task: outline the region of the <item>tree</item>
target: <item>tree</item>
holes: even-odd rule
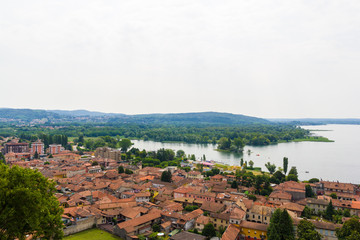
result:
[[[118,168],[118,172],[119,174],[124,173],[124,167],[123,166],[119,166]]]
[[[307,206],[306,205],[301,215],[301,217],[311,219],[311,215],[313,215],[311,213],[311,209]]]
[[[6,164],[5,156],[0,152],[0,165],[1,163]]]
[[[181,158],[185,156],[186,156],[184,151],[180,149],[180,151],[179,149],[176,153],[176,157],[178,158]]]
[[[309,183],[314,183],[319,182],[319,179],[317,178],[311,178],[309,181]]]
[[[231,140],[229,138],[223,137],[221,138],[220,139],[218,145],[218,149],[222,150],[226,150],[230,149],[231,145]]]
[[[265,166],[268,170],[270,174],[273,174],[274,173],[276,169],[276,165],[274,164],[269,163],[271,162],[267,162],[265,165]]]
[[[236,189],[238,188],[238,184],[237,181],[234,180],[231,184],[231,188]]]
[[[80,143],[82,143],[83,145],[84,141],[84,135],[81,134],[78,138],[77,142]]]
[[[337,199],[338,198],[336,193],[331,193],[330,196],[332,199]]]
[[[155,224],[152,225],[152,228],[153,232],[160,232],[160,226],[159,225],[155,223]]]
[[[344,208],[343,216],[346,217],[350,217],[350,211],[347,207],[345,210]]]
[[[325,219],[330,220],[334,219],[333,218],[333,214],[334,216],[335,212],[334,208],[332,204],[332,201],[330,201],[325,211]]]
[[[293,174],[289,174],[286,178],[287,181],[296,181],[297,182],[298,181],[298,177],[297,176]]]
[[[34,170],[21,168],[17,166],[10,167],[0,163],[0,239],[25,239],[26,235],[33,235],[33,238],[41,237],[47,239],[61,239],[63,234],[63,225],[61,217],[63,211],[59,204],[57,199],[54,195],[56,192],[55,183],[50,181],[39,172]]]
[[[125,170],[125,174],[133,174],[133,171],[129,169],[126,168]]]
[[[342,227],[336,230],[336,236],[337,236],[339,240],[351,240],[360,239],[360,238],[355,238],[360,235],[360,224],[359,220],[355,218],[351,218],[351,219],[345,222]]]
[[[254,162],[251,160],[249,162],[250,169],[253,169]]]
[[[37,151],[35,151],[34,155],[34,159],[38,159],[39,157],[39,155]]]
[[[281,183],[285,181],[285,175],[280,171],[276,171],[270,179],[270,181],[277,184]]]
[[[92,166],[96,166],[100,164],[96,161],[93,161],[92,164]]]
[[[289,172],[288,176],[287,177],[287,181],[298,181],[298,173],[296,167],[292,167]]]
[[[310,185],[306,184],[308,185],[305,185],[305,196],[309,198],[311,198],[315,196],[315,195]]]
[[[292,174],[298,176],[297,168],[293,166],[290,170],[289,173],[290,174]]]
[[[202,230],[202,235],[207,237],[209,239],[212,237],[216,236],[216,231],[212,223],[209,223],[205,225],[203,231]]]
[[[288,168],[288,159],[289,158],[285,157],[283,159],[283,168],[285,175],[286,175]]]
[[[298,240],[310,240],[308,239],[315,240],[321,240],[322,237],[321,237],[320,233],[315,230],[315,228],[314,224],[307,220],[301,220],[298,226],[297,227],[297,232]]]
[[[125,138],[123,139],[120,141],[119,140],[119,145],[121,149],[122,152],[127,152],[128,149],[132,146],[132,142],[129,139]]]
[[[268,239],[281,240],[293,240],[295,239],[295,235],[292,223],[292,220],[285,208],[282,212],[280,209],[276,209],[273,215],[270,220],[270,222],[267,233]]]
[[[170,171],[163,171],[161,177],[161,181],[166,182],[171,182],[172,180],[172,175]]]
[[[235,138],[233,142],[234,146],[235,146],[237,151],[242,151],[244,146],[245,146],[243,139],[239,137],[240,138]]]

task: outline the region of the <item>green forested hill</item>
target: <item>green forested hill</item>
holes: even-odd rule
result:
[[[108,113],[94,112],[83,110],[65,111],[67,110],[43,110],[21,109],[16,109],[4,108],[0,110],[0,118],[14,121],[29,122],[36,119],[48,119],[49,123],[54,122],[85,122],[89,123],[93,122],[100,123],[118,124],[123,123],[148,124],[159,124],[192,125],[240,125],[257,123],[258,124],[270,124],[271,122],[267,120],[259,118],[236,114],[227,113],[211,112],[187,113],[152,114],[147,114],[131,115]]]

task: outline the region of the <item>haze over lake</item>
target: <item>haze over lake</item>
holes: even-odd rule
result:
[[[282,161],[283,157],[289,157],[289,169],[293,166],[297,167],[300,180],[307,180],[314,177],[325,180],[360,183],[360,178],[358,172],[360,168],[360,125],[320,125],[316,126],[303,126],[303,128],[317,130],[330,130],[326,131],[313,132],[314,134],[324,136],[336,142],[292,142],[260,147],[246,146],[243,154],[226,153],[215,151],[216,145],[210,144],[163,143],[150,141],[134,140],[134,147],[149,150],[157,150],[161,148],[167,148],[175,150],[183,149],[186,154],[195,154],[198,160],[204,153],[207,160],[213,160],[231,165],[240,165],[240,159],[244,157],[244,161],[248,161],[253,160],[256,167],[262,167],[263,170],[267,171],[264,165],[268,161],[282,167]],[[252,152],[249,156],[247,153],[249,148]]]

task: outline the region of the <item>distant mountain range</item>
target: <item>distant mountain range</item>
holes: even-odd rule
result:
[[[237,114],[214,112],[182,113],[154,114],[145,114],[129,115],[117,113],[107,113],[84,110],[44,110],[22,109],[0,108],[0,122],[42,124],[46,123],[49,124],[53,123],[70,122],[101,123],[115,124],[124,123],[149,124],[176,124],[181,125],[196,124],[219,125],[235,125],[258,124],[270,124],[281,123],[301,125],[341,124],[360,124],[360,119],[340,119],[318,118],[313,118],[293,119],[289,118],[271,119],[266,119]]]
[[[99,122],[112,124],[123,123],[152,124],[198,124],[221,125],[233,125],[256,124],[271,124],[271,122],[265,119],[236,114],[227,113],[211,112],[187,113],[152,114],[145,114],[131,115],[112,113],[95,112],[84,110],[75,110],[71,111],[65,110],[42,110],[22,109],[0,108],[0,121],[3,122],[28,123],[48,123],[71,122]]]
[[[356,124],[356,125],[360,124],[360,119],[354,118],[299,118],[295,119],[287,118],[280,118],[276,119],[266,119],[272,122],[281,123],[288,123],[300,125],[316,125],[335,124]]]

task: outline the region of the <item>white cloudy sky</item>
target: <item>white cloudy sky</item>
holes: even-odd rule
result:
[[[30,0],[0,1],[0,107],[48,109],[82,109],[133,114],[138,113],[151,113],[216,111],[236,113],[262,117],[360,117],[360,0],[251,1],[247,0],[214,1],[210,0],[143,0],[115,1],[109,0]]]

